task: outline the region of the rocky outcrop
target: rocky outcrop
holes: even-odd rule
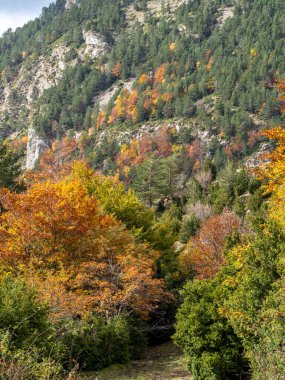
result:
[[[2,71],[0,78],[0,122],[18,129],[24,128],[27,123],[27,114],[30,110],[33,102],[37,100],[43,93],[47,89],[57,84],[61,78],[66,67],[65,57],[69,50],[67,46],[59,44],[55,46],[48,57],[41,56],[36,59],[32,59],[32,57],[27,56],[19,67],[18,72],[11,74],[9,67]],[[74,64],[74,62],[69,62],[68,65]],[[14,132],[13,128],[10,132]]]
[[[29,170],[35,169],[34,168],[39,159],[43,153],[48,147],[47,143],[40,137],[37,134],[34,128],[30,126],[28,133],[27,157],[26,165],[26,169]]]
[[[229,6],[231,7],[227,7],[219,9],[220,13],[221,11],[221,15],[218,19],[218,27],[220,27],[224,25],[227,19],[232,18],[234,14],[234,6]]]
[[[145,11],[144,11],[137,6],[137,4],[129,4],[131,5],[127,8],[126,15],[126,19],[129,26],[131,26],[138,22],[141,24],[143,24],[145,20]],[[147,1],[147,6],[148,12],[149,12],[156,17],[159,17],[161,14],[163,2],[162,0],[151,0]],[[185,3],[187,3],[191,0],[169,0],[166,2],[165,0],[164,4],[168,4],[170,8],[171,12],[170,18],[171,16],[172,18],[175,12],[178,7]]]
[[[71,8],[71,7],[77,3],[77,0],[67,0],[65,5],[65,9],[67,9],[67,10]]]
[[[27,116],[32,107],[33,103],[42,95],[45,90],[57,84],[62,77],[65,70],[75,65],[80,59],[84,60],[91,57],[96,59],[102,56],[109,50],[109,46],[101,35],[90,31],[83,31],[85,43],[78,51],[78,56],[73,59],[67,57],[71,49],[63,43],[55,43],[49,56],[40,56],[35,59],[30,56],[25,56],[17,71],[12,73],[9,67],[8,67],[0,73],[0,126],[5,125],[9,130],[9,134],[26,127],[27,123]]]
[[[251,171],[257,169],[262,164],[269,162],[267,157],[266,156],[270,151],[271,150],[271,146],[269,143],[265,142],[266,143],[261,143],[259,146],[258,151],[253,154],[245,160],[245,167]]]
[[[119,146],[130,143],[130,141],[134,140],[138,140],[142,138],[146,134],[157,134],[162,128],[166,128],[168,130],[175,130],[177,134],[183,131],[181,130],[189,129],[193,130],[193,137],[197,135],[196,127],[194,121],[189,122],[185,122],[178,120],[170,122],[165,123],[160,121],[156,122],[148,122],[142,125],[137,129],[131,130],[120,130],[116,131],[116,136],[114,137]],[[100,146],[108,135],[109,131],[105,129],[100,132],[97,137],[97,145]]]
[[[134,81],[135,83],[135,78],[132,78],[125,81],[122,81],[118,82],[111,87],[107,90],[103,92],[95,99],[98,104],[99,104],[100,108],[107,106],[107,105],[111,99],[119,89],[119,88],[131,91]]]
[[[92,57],[95,58],[100,58],[100,57],[108,52],[110,48],[108,43],[104,40],[103,36],[97,33],[95,33],[91,31],[83,31],[83,36],[85,41],[86,47],[78,53],[83,57],[87,55]]]

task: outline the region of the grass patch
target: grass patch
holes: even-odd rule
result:
[[[153,347],[148,349],[144,358],[140,360],[135,360],[126,365],[114,365],[108,368],[98,372],[98,374],[94,373],[85,373],[81,378],[85,380],[165,380],[190,380],[191,377],[187,369],[187,361],[181,350],[172,343],[168,343]]]

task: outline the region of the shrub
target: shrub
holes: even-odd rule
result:
[[[8,330],[1,330],[0,333],[0,379],[3,380],[13,379],[18,380],[43,380],[47,379],[52,380],[61,380],[65,378],[62,366],[57,361],[51,357],[45,357],[33,346],[27,347],[24,349],[15,349],[15,347],[11,347],[11,342],[13,337]]]
[[[195,236],[195,235],[200,227],[201,223],[201,222],[195,215],[191,215],[183,218],[180,235],[180,241],[185,244],[186,243],[188,242],[190,237]]]
[[[33,380],[42,379],[59,380],[64,378],[64,372],[61,363],[62,348],[58,340],[55,341],[54,329],[48,319],[48,308],[46,304],[41,303],[37,296],[37,292],[21,280],[9,277],[0,280],[0,379]]]
[[[243,379],[242,374],[246,363],[243,362],[243,349],[240,341],[225,318],[219,315],[218,308],[218,301],[221,296],[217,290],[217,285],[214,280],[197,280],[187,283],[182,293],[184,301],[178,312],[176,330],[174,337],[175,342],[182,347],[189,358],[188,367],[195,380],[206,380]]]
[[[0,329],[9,331],[11,342],[16,348],[20,348],[32,342],[38,344],[46,340],[50,327],[48,320],[48,307],[39,301],[35,290],[20,280],[9,277],[5,277],[0,283]]]
[[[65,329],[69,331],[65,334],[64,341],[65,345],[69,350],[67,358],[69,357],[78,362],[81,367],[87,370],[97,370],[108,366],[114,363],[126,363],[138,353],[137,347],[140,345],[145,346],[145,341],[144,336],[134,324],[131,325],[127,320],[121,317],[116,317],[112,318],[107,321],[102,317],[98,316],[94,316],[85,321],[72,321]]]

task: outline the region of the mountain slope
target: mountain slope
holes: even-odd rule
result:
[[[173,338],[187,355],[187,365],[193,379],[284,379],[284,232],[285,134],[283,128],[271,128],[284,122],[285,81],[284,77],[285,5],[283,0],[59,0],[43,11],[41,16],[15,32],[8,31],[0,41],[0,161],[2,180],[1,198],[0,249],[0,323],[0,343],[5,353],[0,360],[1,370],[7,378],[74,378],[78,369],[95,372],[112,364],[123,364],[142,358],[147,346],[158,345]],[[158,364],[174,376],[190,377],[180,360],[167,360],[181,355],[166,344]],[[142,362],[144,371],[134,376],[159,378],[163,371],[147,360]],[[119,373],[106,369],[99,376],[124,378],[125,369],[120,366]],[[149,349],[150,359],[161,354],[160,347]]]
[[[97,1],[84,0],[68,3],[60,0],[48,8],[44,8],[41,17],[13,33],[8,31],[0,41],[0,57],[2,98],[0,104],[0,128],[3,139],[16,131],[16,140],[27,134],[27,128],[33,128],[48,145],[53,139],[64,137],[67,132],[79,136],[88,131],[92,138],[85,138],[89,159],[95,156],[94,165],[101,167],[106,157],[104,153],[98,156],[103,141],[116,141],[116,147],[110,158],[114,170],[115,160],[122,144],[140,136],[142,132],[125,134],[122,141],[122,131],[140,130],[140,125],[147,121],[184,118],[183,124],[191,129],[192,142],[204,129],[206,148],[213,157],[227,154],[226,147],[231,156],[238,159],[252,153],[254,135],[271,120],[280,116],[275,91],[273,87],[276,77],[282,76],[285,68],[282,56],[284,47],[284,4],[278,0],[232,1],[150,1]],[[153,130],[151,125],[141,131]],[[37,154],[32,161],[36,162]]]

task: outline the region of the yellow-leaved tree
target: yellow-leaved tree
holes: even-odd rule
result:
[[[146,319],[165,295],[162,281],[154,277],[154,267],[158,254],[146,245],[136,243],[134,238],[121,222],[106,213],[91,189],[84,182],[83,172],[88,173],[85,163],[76,163],[72,171],[56,180],[42,180],[31,184],[27,191],[19,195],[7,190],[2,190],[3,205],[6,211],[1,215],[0,230],[0,269],[2,273],[10,272],[21,277],[38,288],[43,298],[52,304],[55,317],[77,314],[81,315],[91,310],[103,313],[108,317],[125,313],[135,313]]]
[[[260,179],[265,181],[264,188],[266,194],[271,194],[269,205],[269,213],[271,218],[278,221],[281,225],[285,226],[285,201],[284,203],[285,195],[285,131],[282,127],[277,127],[264,132],[262,134],[270,140],[275,140],[276,144],[274,150],[264,156],[265,161],[260,166],[258,170],[258,175]],[[285,80],[278,80],[276,86],[280,93],[279,99],[281,103],[281,112],[285,112],[284,104],[285,100]]]

